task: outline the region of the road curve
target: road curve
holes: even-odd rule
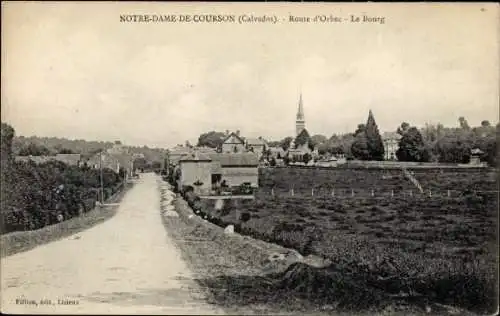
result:
[[[115,216],[102,224],[67,238],[41,246],[29,251],[1,259],[1,309],[2,313],[59,314],[221,314],[224,312],[205,303],[200,290],[165,230],[160,217],[160,200],[157,185],[157,176],[153,174],[143,174],[140,180],[124,197]]]

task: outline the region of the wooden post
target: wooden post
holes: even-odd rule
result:
[[[371,193],[372,198],[374,195],[374,190],[372,188]]]
[[[429,192],[429,197],[432,197],[432,193],[430,189]]]
[[[311,196],[314,196],[314,188],[312,188],[311,191]]]
[[[354,191],[355,190],[351,189],[351,197],[354,197]]]
[[[292,187],[291,192],[291,196],[294,196],[294,190]]]
[[[391,190],[391,197],[394,197],[394,190]]]
[[[412,190],[410,190],[410,198],[412,195]]]
[[[450,190],[447,190],[447,196],[450,197]]]
[[[335,191],[336,190],[332,189],[332,193],[331,194],[333,198],[335,195]]]
[[[275,193],[274,195],[274,188],[272,188],[271,193],[271,194],[274,198]]]

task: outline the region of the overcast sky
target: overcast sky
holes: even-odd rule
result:
[[[307,128],[311,134],[353,133],[358,123],[364,123],[371,108],[381,131],[394,131],[403,120],[419,127],[427,122],[441,122],[448,126],[458,126],[458,117],[463,116],[473,125],[479,125],[484,118],[497,123],[499,108],[498,6],[494,4],[481,5],[461,4],[276,4],[220,4],[206,5],[155,3],[2,3],[2,120],[13,125],[18,135],[54,136],[95,140],[119,140],[130,145],[170,146],[189,140],[194,143],[201,132],[240,129],[243,136],[252,137],[263,136],[274,141],[294,134],[298,97],[302,90]],[[204,13],[271,15],[287,19],[289,14],[300,16],[321,14],[385,16],[385,24],[347,23],[313,24],[281,22],[276,24],[144,23],[119,23],[119,14],[138,14]]]

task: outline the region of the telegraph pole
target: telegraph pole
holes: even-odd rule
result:
[[[100,165],[99,163],[100,173],[100,196],[101,204],[104,204],[104,200],[103,195],[104,195],[103,186],[103,179],[102,162],[102,150],[99,155],[100,159]]]

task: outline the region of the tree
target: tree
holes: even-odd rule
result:
[[[491,125],[489,121],[488,120],[484,120],[481,122],[481,126],[484,127],[490,127]]]
[[[366,128],[365,124],[358,124],[356,131],[355,130],[354,135],[355,137],[362,133],[366,133]]]
[[[471,149],[471,144],[469,140],[463,135],[456,131],[452,133],[448,134],[443,137],[437,142],[436,149],[439,156],[439,162],[450,163],[467,163],[470,161]]]
[[[295,141],[296,146],[301,146],[305,144],[307,144],[310,150],[313,150],[315,145],[306,129],[303,129],[296,138]]]
[[[24,147],[19,151],[19,155],[22,156],[46,156],[51,155],[50,151],[47,147],[33,143],[29,143],[28,145]]]
[[[15,133],[14,129],[9,125],[5,123],[2,122],[1,125],[1,158],[2,162],[7,162],[7,161],[12,159],[12,146],[13,140]]]
[[[306,153],[305,153],[302,158],[303,158],[303,162],[306,164],[310,162],[309,161],[313,158],[312,157],[310,154]]]
[[[351,150],[350,150],[352,154],[356,159],[363,160],[370,160],[371,158],[370,151],[369,153],[368,141],[365,133],[361,132],[359,132],[355,138],[355,139],[351,146]]]
[[[372,112],[370,109],[365,131],[370,159],[379,161],[384,160],[384,145]]]
[[[403,136],[408,130],[410,128],[410,124],[406,122],[404,122],[400,125],[401,126],[397,128],[397,133]]]
[[[290,148],[290,145],[293,139],[292,137],[286,137],[280,141],[280,147],[284,150],[286,151],[287,150]]]
[[[311,138],[312,142],[319,145],[320,144],[324,144],[328,142],[328,138],[326,136],[319,134],[318,134],[311,136]]]
[[[464,117],[459,117],[459,124],[461,129],[465,130],[469,130],[470,128],[470,127],[467,121]]]
[[[399,147],[396,153],[397,158],[401,161],[424,162],[428,162],[430,158],[429,152],[424,143],[423,138],[419,130],[415,127],[411,127],[405,132],[399,142]]]
[[[212,148],[217,148],[221,147],[223,142],[226,135],[222,132],[210,131],[211,132],[201,134],[198,139],[198,144],[196,145],[201,147],[204,146]]]

